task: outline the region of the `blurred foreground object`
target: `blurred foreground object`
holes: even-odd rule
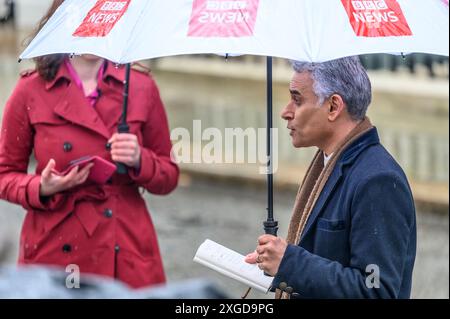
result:
[[[14,24],[15,22],[15,1],[13,0],[5,0],[3,6],[2,10],[0,12],[2,13],[0,16],[0,25],[3,24],[9,23]]]
[[[226,298],[226,295],[217,289],[211,282],[201,279],[194,279],[162,286],[156,286],[135,290],[118,281],[103,277],[94,275],[81,274],[79,288],[67,288],[66,282],[72,273],[62,271],[58,268],[37,266],[21,267],[20,268],[8,266],[0,268],[0,298],[17,299],[138,299],[211,299]]]

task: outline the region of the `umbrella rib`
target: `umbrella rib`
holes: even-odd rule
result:
[[[132,29],[132,32],[130,32],[129,38],[128,38],[123,50],[121,56],[119,63],[121,64],[125,62],[129,62],[130,63],[135,61],[124,61],[125,54],[126,48],[127,47],[126,44],[128,44],[131,40],[134,34],[134,32],[140,20],[140,19],[146,11],[148,6],[150,2],[148,1],[147,1],[144,8],[141,11],[138,18],[137,17],[136,22]]]

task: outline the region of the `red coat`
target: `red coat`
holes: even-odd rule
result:
[[[73,83],[65,66],[61,66],[54,80],[46,83],[36,72],[22,76],[5,107],[0,138],[0,198],[23,206],[27,211],[20,239],[19,263],[30,264],[34,263],[60,265],[77,264],[82,272],[100,274],[116,278],[136,287],[166,282],[155,230],[145,203],[139,191],[139,186],[154,194],[167,194],[177,186],[179,168],[170,158],[171,145],[166,114],[155,82],[146,74],[133,70],[131,74],[128,119],[131,133],[136,134],[142,149],[141,169],[138,175],[130,168],[128,175],[114,175],[111,181],[105,185],[86,183],[73,189],[53,195],[48,201],[42,202],[39,196],[40,173],[51,158],[55,159],[57,170],[62,171],[71,160],[88,155],[98,155],[112,162],[107,141],[115,133],[122,111],[124,68],[117,68],[109,62],[98,88],[102,94],[94,108],[90,105],[80,89]],[[26,174],[32,149],[37,163],[35,174]]]

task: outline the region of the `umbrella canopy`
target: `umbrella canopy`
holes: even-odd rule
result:
[[[448,0],[375,0],[371,1],[331,0],[284,0],[280,1],[266,0],[86,0],[66,0],[22,54],[21,59],[55,53],[94,54],[120,64],[151,58],[183,54],[247,54],[279,57],[303,61],[320,62],[347,56],[374,53],[391,53],[395,54],[418,52],[442,55],[448,55],[449,47]]]

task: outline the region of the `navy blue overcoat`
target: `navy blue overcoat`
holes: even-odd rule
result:
[[[359,138],[343,152],[318,199],[303,232],[298,245],[288,246],[272,285],[273,288],[291,286],[291,298],[410,298],[412,275],[416,252],[416,226],[415,209],[412,194],[406,177],[402,169],[380,143],[376,128],[373,128]]]

